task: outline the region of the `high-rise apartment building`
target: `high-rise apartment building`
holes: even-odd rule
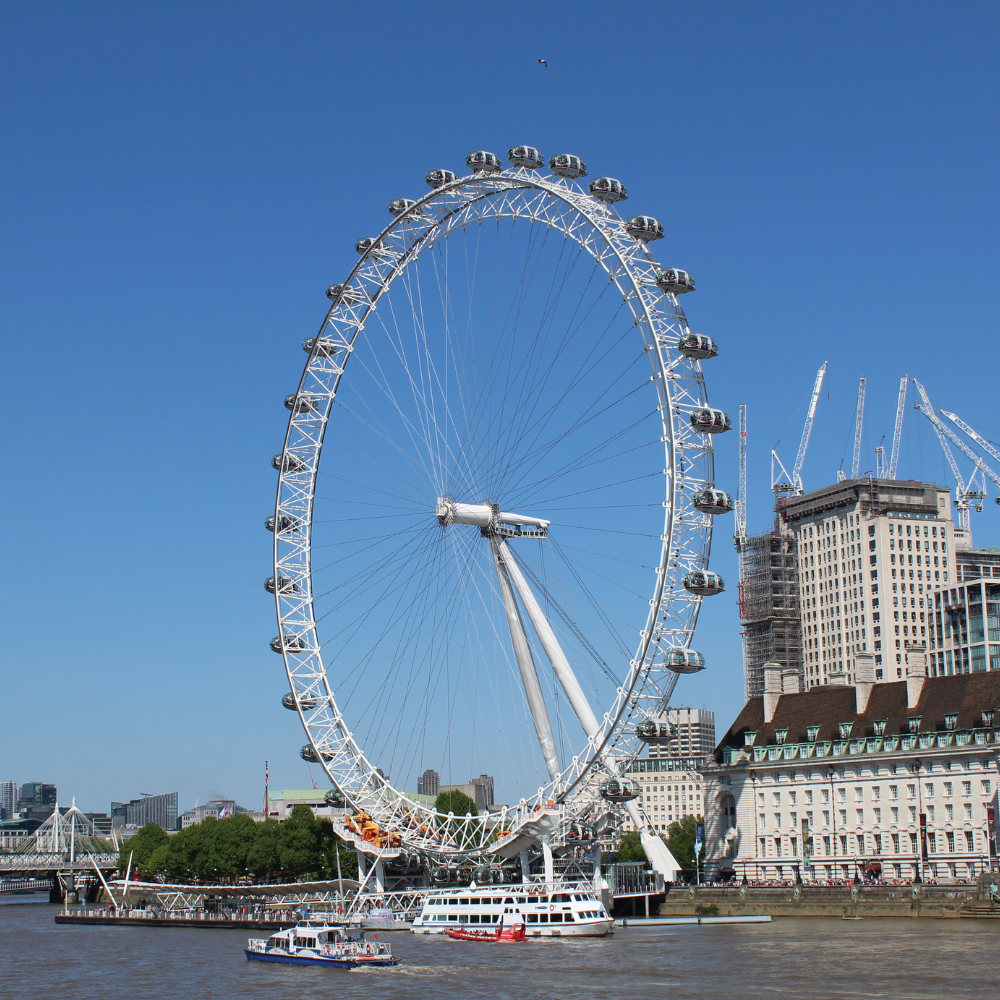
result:
[[[156,823],[165,830],[172,831],[178,829],[178,792],[155,795],[146,795],[125,803],[112,801],[111,812],[113,824],[116,828],[127,826],[142,827],[149,823]]]
[[[440,776],[438,772],[432,769],[427,769],[417,780],[417,790],[418,794],[433,796],[438,796],[440,789]]]
[[[675,737],[669,745],[661,746],[651,745],[648,752],[649,758],[705,758],[713,753],[716,745],[714,712],[703,709],[696,709],[687,707],[669,708],[667,714],[668,721],[675,727]]]
[[[482,787],[482,798],[484,805],[488,808],[492,807],[495,803],[494,784],[494,777],[482,773],[478,778],[471,779],[470,783]]]
[[[12,819],[17,806],[18,796],[18,787],[15,781],[0,781],[0,820],[7,820]]]

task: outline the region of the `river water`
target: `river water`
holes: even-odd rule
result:
[[[890,1000],[969,1000],[1000,995],[996,965],[1000,921],[873,918],[859,921],[819,918],[777,918],[772,924],[627,928],[605,939],[541,940],[518,944],[478,944],[399,932],[384,935],[403,964],[392,970],[342,971],[248,963],[242,953],[246,933],[228,930],[57,926],[53,919],[59,907],[35,903],[15,904],[10,896],[0,908],[0,996],[5,1000],[268,1000],[383,1000],[447,1000],[461,998],[500,1000],[741,1000],[758,997],[812,1000],[875,998]]]

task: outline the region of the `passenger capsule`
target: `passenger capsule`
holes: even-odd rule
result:
[[[320,702],[311,695],[301,695],[296,702],[295,696],[292,692],[288,692],[282,697],[281,702],[284,708],[295,712],[299,706],[304,710],[310,710],[316,708]]]
[[[280,592],[283,594],[290,594],[299,592],[299,588],[293,579],[283,576],[279,578],[280,582]],[[272,594],[276,593],[275,577],[267,577],[265,584],[265,589]]]
[[[280,515],[276,523],[274,515],[266,517],[265,526],[268,531],[274,532],[277,523],[279,533],[297,530],[299,525],[297,520],[287,515]]]
[[[674,673],[683,674],[696,673],[705,668],[705,657],[700,653],[685,647],[677,647],[666,651],[663,660],[663,665]]]
[[[326,294],[329,299],[336,304],[346,304],[351,305],[359,303],[363,300],[363,295],[358,290],[342,284],[335,284],[328,287]]]
[[[599,200],[610,203],[627,200],[627,189],[619,180],[607,177],[598,177],[589,182],[590,193]]]
[[[713,515],[725,514],[733,510],[734,506],[733,500],[726,492],[711,488],[707,488],[694,494],[691,499],[692,504],[696,510],[702,513]]]
[[[298,473],[307,468],[307,464],[300,458],[293,454],[287,453],[283,455],[275,455],[272,459],[271,463],[273,468],[278,471],[291,474]]]
[[[676,346],[679,353],[689,358],[701,360],[717,357],[718,351],[716,343],[712,338],[705,335],[691,332],[681,335]]]
[[[558,154],[551,157],[549,161],[549,168],[556,175],[570,179],[574,179],[586,176],[587,172],[586,165],[579,157],[569,154]]]
[[[284,404],[287,409],[298,414],[318,411],[318,406],[319,398],[311,396],[300,396],[296,394],[290,394],[284,398]]]
[[[425,181],[431,188],[436,189],[453,182],[457,180],[457,176],[453,171],[444,169],[436,169],[428,172],[425,177]]]
[[[639,796],[640,792],[638,784],[633,779],[612,777],[603,781],[599,787],[599,793],[601,797],[608,801],[619,803],[629,801]]]
[[[393,199],[388,205],[388,211],[394,216],[398,217],[410,210],[416,203],[415,200],[403,198],[398,199]]]
[[[499,158],[493,153],[481,150],[470,152],[466,158],[466,164],[475,172],[494,173],[502,171],[502,165]]]
[[[593,838],[594,832],[592,827],[586,823],[574,822],[569,825],[566,834],[566,839],[575,842],[590,842]]]
[[[725,432],[731,430],[731,422],[729,417],[724,411],[709,407],[695,409],[690,415],[689,422],[693,428],[703,433],[713,434]]]
[[[323,760],[328,761],[333,759],[333,755],[327,752],[317,752],[309,743],[300,750],[300,755],[303,760],[309,763],[319,763]]]
[[[270,642],[270,648],[277,653],[288,652],[299,652],[305,649],[305,643],[301,636],[286,634],[283,636],[274,636]]]
[[[380,241],[372,237],[365,237],[357,241],[354,247],[356,252],[362,255],[373,249],[380,249]]]
[[[638,723],[635,728],[635,736],[642,741],[650,744],[665,745],[674,739],[677,729],[668,720],[648,717]]]
[[[683,577],[682,584],[685,589],[691,593],[700,596],[712,596],[724,591],[724,579],[716,573],[704,570],[697,570],[689,573]]]
[[[658,220],[652,217],[639,215],[630,217],[626,220],[625,226],[627,233],[637,239],[647,242],[664,238],[664,227]]]
[[[339,343],[331,338],[321,337],[318,340],[319,345],[316,351],[318,356],[329,358],[343,348]],[[317,342],[317,338],[310,337],[302,341],[302,350],[307,353],[312,353],[313,349]]]
[[[343,808],[347,805],[346,800],[342,792],[336,788],[331,788],[324,794],[324,803],[333,808]]]
[[[655,279],[655,283],[662,291],[675,294],[687,293],[695,290],[695,283],[688,272],[673,267],[659,272]]]
[[[539,150],[534,147],[522,145],[518,145],[510,148],[507,155],[508,161],[512,164],[516,166],[532,169],[537,169],[543,166],[545,161]]]

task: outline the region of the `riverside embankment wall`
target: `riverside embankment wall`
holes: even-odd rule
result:
[[[976,885],[922,886],[813,886],[759,887],[737,885],[729,887],[671,887],[657,912],[661,916],[693,916],[708,912],[722,916],[769,914],[773,916],[800,916],[921,917],[958,918],[964,905],[977,899]]]

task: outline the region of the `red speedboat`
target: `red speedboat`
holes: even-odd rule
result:
[[[465,927],[455,928],[445,928],[444,933],[454,939],[487,942],[519,942],[527,940],[524,923],[516,923],[508,925],[500,924],[495,931],[471,929]]]

